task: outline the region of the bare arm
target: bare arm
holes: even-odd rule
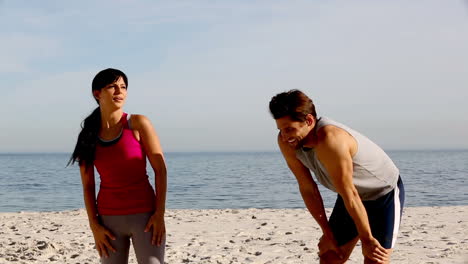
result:
[[[318,157],[320,161],[324,166],[330,176],[334,186],[343,199],[346,209],[354,221],[357,229],[359,238],[363,244],[363,251],[367,245],[372,249],[370,254],[376,254],[373,256],[365,255],[373,259],[380,260],[385,257],[386,251],[372,235],[366,210],[364,206],[357,190],[353,182],[353,164],[352,157],[357,147],[355,140],[346,132],[334,127],[326,127],[321,131],[323,138],[322,142],[315,149]],[[378,259],[374,258],[378,254],[381,258]]]
[[[147,228],[147,232],[151,225],[153,225],[153,241],[156,245],[162,242],[164,231],[165,233],[164,220],[167,186],[167,172],[163,153],[158,136],[149,119],[142,115],[132,115],[132,122],[133,128],[137,130],[140,136],[140,139],[149,161],[154,171],[155,177],[156,199],[155,203],[156,205],[156,210]],[[155,228],[158,229],[155,233]]]
[[[109,242],[109,238],[114,240],[115,238],[113,234],[101,224],[98,217],[98,213],[96,204],[95,191],[95,183],[94,166],[89,166],[81,163],[80,167],[80,171],[83,188],[83,192],[85,205],[91,230],[92,230],[95,241],[96,249],[101,257],[103,255],[107,257],[109,255],[108,250],[115,252],[115,250]]]
[[[99,224],[98,218],[98,214],[96,205],[95,190],[95,182],[94,167],[85,165],[86,164],[80,164],[80,171],[83,188],[84,201],[88,217],[90,227],[93,228],[97,224]]]
[[[296,178],[298,183],[300,192],[306,206],[314,218],[321,228],[324,235],[334,240],[333,235],[329,226],[323,203],[323,201],[317,185],[313,179],[309,169],[304,166],[301,161],[298,160],[295,154],[295,150],[290,147],[282,141],[278,134],[278,144],[283,155],[286,161],[288,166]]]

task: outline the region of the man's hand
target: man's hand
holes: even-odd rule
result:
[[[323,234],[319,241],[318,245],[319,251],[318,255],[321,256],[329,251],[331,251],[335,252],[337,256],[341,259],[343,258],[343,255],[334,238],[330,238],[324,235]]]
[[[365,257],[371,260],[376,261],[380,263],[386,263],[389,261],[390,255],[388,251],[388,250],[381,246],[381,244],[374,238],[372,238],[368,240],[361,240],[362,246],[362,252]]]

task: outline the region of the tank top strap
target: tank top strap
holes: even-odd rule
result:
[[[122,120],[122,124],[124,129],[130,129],[128,118],[131,116],[129,115],[128,114],[124,112],[121,119]]]

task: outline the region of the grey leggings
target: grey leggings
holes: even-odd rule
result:
[[[164,264],[165,241],[159,246],[154,246],[151,244],[152,232],[143,232],[152,214],[151,212],[146,213],[127,215],[116,215],[108,216],[104,215],[100,216],[103,225],[111,231],[116,238],[116,240],[110,240],[111,245],[116,249],[116,253],[109,251],[109,258],[103,257],[101,259],[101,264],[127,264],[128,260],[130,243],[130,238],[131,238],[137,260],[139,264]]]

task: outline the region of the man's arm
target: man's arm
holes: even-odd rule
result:
[[[343,199],[346,209],[354,221],[361,241],[363,246],[363,254],[367,257],[375,261],[380,261],[385,260],[388,256],[387,252],[372,235],[366,210],[356,189],[353,182],[353,169],[352,156],[357,148],[356,142],[353,137],[345,131],[335,127],[324,127],[319,134],[321,138],[319,145],[315,149],[319,159],[329,174],[336,190]]]
[[[324,235],[335,241],[332,233],[330,228],[328,224],[327,216],[326,216],[322,198],[317,185],[314,181],[311,174],[309,169],[303,165],[301,161],[298,160],[295,154],[295,150],[290,147],[282,141],[280,136],[278,134],[278,144],[288,166],[296,178],[298,183],[300,192],[306,206],[314,218],[321,228]]]

